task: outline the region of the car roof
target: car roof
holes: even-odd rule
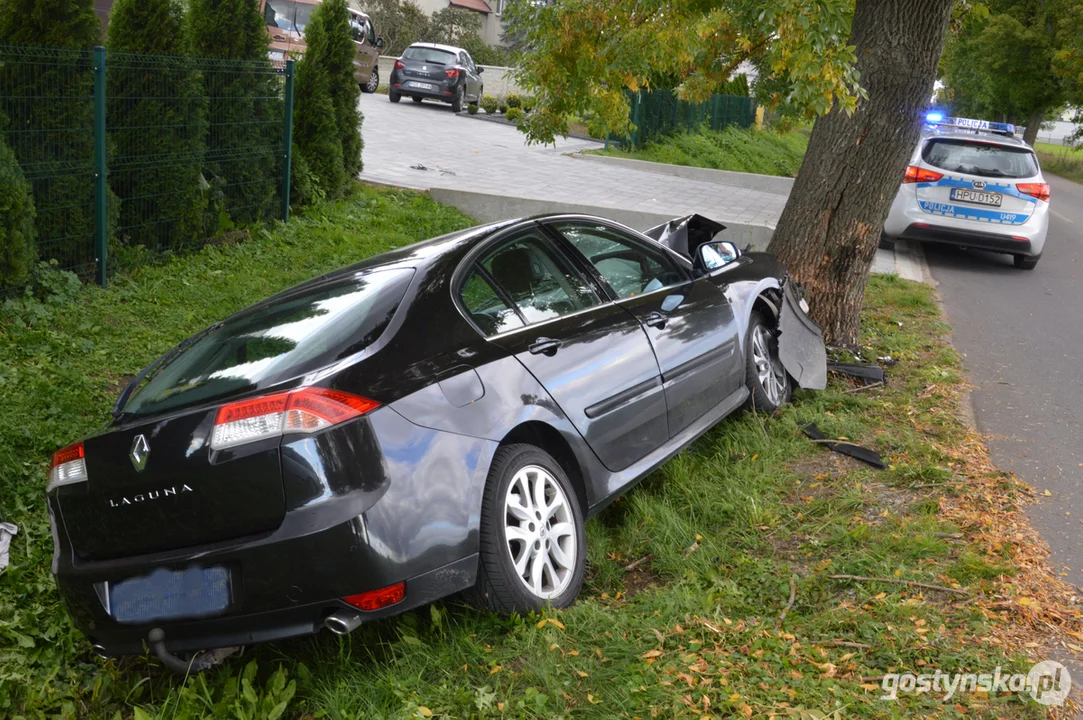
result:
[[[979,142],[989,144],[994,144],[1031,150],[1033,149],[1021,139],[1016,137],[987,131],[952,128],[936,127],[923,131],[922,140],[938,138]]]
[[[423,42],[417,42],[410,45],[409,47],[421,47],[437,49],[455,53],[464,52],[463,48],[443,44]]]

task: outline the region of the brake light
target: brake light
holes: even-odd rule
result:
[[[943,174],[939,173],[920,167],[911,165],[906,168],[903,184],[913,183],[936,182],[943,178]]]
[[[455,78],[459,76],[460,71],[456,68],[452,68],[450,69],[446,69],[445,72],[446,76],[450,78]]]
[[[394,64],[394,69],[403,69],[405,68],[405,64],[400,60],[396,60]]]
[[[365,398],[326,388],[309,387],[286,393],[279,393],[228,404],[218,408],[210,447],[217,450],[292,433],[312,433],[363,415],[378,407],[379,403]]]
[[[383,588],[345,597],[341,600],[352,606],[367,612],[371,612],[397,603],[403,600],[405,596],[405,583],[401,582],[394,585]]]
[[[1040,200],[1048,202],[1051,196],[1051,187],[1046,183],[1022,183],[1016,185],[1017,189],[1023,194],[1034,197]]]
[[[88,479],[85,461],[84,444],[80,441],[58,451],[53,455],[47,488],[47,492],[59,486],[84,482]]]

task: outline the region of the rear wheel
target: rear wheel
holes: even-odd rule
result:
[[[1039,258],[1017,254],[1013,258],[1015,267],[1028,270],[1036,268]]]
[[[459,113],[463,110],[464,90],[461,85],[456,92],[456,94],[451,103],[451,108],[454,113]]]
[[[753,312],[750,317],[746,346],[746,383],[750,391],[749,403],[753,409],[770,413],[776,411],[790,400],[792,393],[792,388],[789,376],[779,358],[777,334],[759,312]]]
[[[547,453],[532,445],[516,444],[500,448],[495,455],[488,479],[482,508],[479,570],[471,598],[476,604],[502,614],[535,611],[548,606],[559,608],[570,606],[578,596],[585,574],[586,548],[582,511],[575,491],[559,464]]]
[[[361,88],[364,92],[371,93],[375,93],[379,85],[379,76],[378,67],[374,66],[366,83],[361,86]]]
[[[401,97],[399,93],[393,89],[389,89],[388,95],[390,102],[394,103],[398,103],[400,101]]]

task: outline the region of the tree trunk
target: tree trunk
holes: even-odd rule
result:
[[[793,278],[805,288],[813,318],[822,326],[829,344],[856,344],[865,287],[884,223],[917,140],[931,94],[953,0],[856,0],[852,29],[860,81],[868,96],[849,117],[837,107],[815,123],[804,161],[768,249],[787,266]]]
[[[1024,134],[1023,139],[1027,144],[1033,146],[1036,140],[1042,122],[1045,116],[1045,108],[1035,108],[1030,114]]]

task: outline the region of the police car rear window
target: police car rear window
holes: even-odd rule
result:
[[[1029,149],[1011,147],[997,144],[955,139],[933,139],[926,143],[922,153],[922,159],[931,166],[948,171],[997,178],[1019,178],[1035,176],[1039,171],[1033,154]]]

